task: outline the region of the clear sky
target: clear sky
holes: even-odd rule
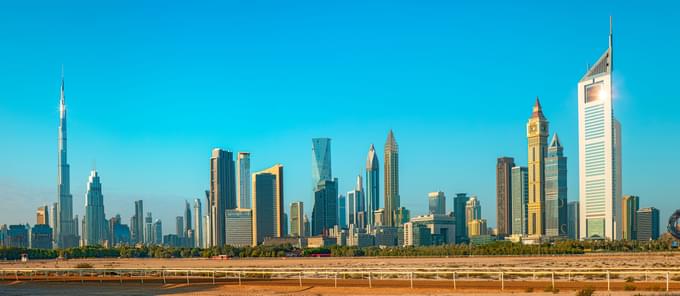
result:
[[[126,224],[133,212],[133,200],[144,199],[145,209],[163,220],[166,232],[174,232],[174,216],[181,215],[184,199],[204,198],[202,191],[209,187],[209,158],[212,147],[251,152],[253,172],[281,162],[285,167],[285,202],[304,200],[307,212],[311,214],[311,137],[332,137],[333,174],[340,179],[340,192],[351,190],[357,174],[363,174],[369,145],[375,143],[382,167],[384,143],[389,129],[393,129],[400,147],[401,201],[415,215],[426,212],[428,192],[443,190],[450,211],[454,192],[477,194],[481,200],[483,216],[495,225],[495,163],[498,156],[514,156],[518,164],[527,165],[525,126],[536,96],[540,96],[552,132],[558,132],[569,161],[569,200],[578,199],[577,84],[588,63],[592,64],[607,48],[610,15],[614,15],[616,114],[623,126],[623,193],[641,195],[641,205],[662,208],[662,222],[680,205],[678,176],[680,136],[678,78],[680,43],[680,9],[677,2],[573,1],[497,1],[218,1],[199,4],[131,1],[67,3],[63,1],[5,1],[0,4],[0,152],[0,223],[35,223],[35,208],[56,201],[58,102],[61,65],[65,64],[69,133],[69,157],[75,213],[82,217],[87,177],[95,162],[101,177],[107,218],[120,212]]]

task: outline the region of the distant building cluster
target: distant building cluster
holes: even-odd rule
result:
[[[183,212],[175,218],[175,233],[164,234],[162,221],[145,212],[143,200],[134,201],[134,211],[128,224],[124,224],[119,214],[106,219],[103,189],[99,173],[95,168],[90,172],[85,199],[85,214],[80,221],[73,213],[72,196],[70,192],[70,168],[67,158],[67,119],[63,73],[61,83],[58,139],[57,202],[37,208],[35,225],[0,225],[0,246],[44,249],[83,246],[157,245],[204,248],[223,245],[244,246],[287,244],[303,247],[336,245],[359,246],[421,246],[466,243],[481,244],[504,239],[529,243],[566,239],[654,241],[660,234],[659,210],[653,207],[641,208],[639,196],[622,196],[621,124],[614,118],[612,93],[613,45],[611,32],[609,48],[578,83],[579,184],[578,201],[568,201],[567,178],[567,158],[557,133],[550,134],[549,122],[538,99],[526,124],[527,165],[517,164],[513,157],[499,157],[496,163],[496,227],[491,229],[482,215],[481,201],[476,196],[457,192],[451,200],[452,209],[447,211],[447,195],[441,191],[427,193],[428,213],[412,217],[410,211],[401,205],[399,147],[393,131],[389,131],[383,149],[382,175],[378,154],[374,145],[369,146],[365,167],[347,191],[341,191],[338,178],[332,175],[331,138],[313,138],[311,145],[311,206],[295,201],[286,204],[284,166],[279,164],[251,173],[251,153],[213,149],[210,158],[209,189],[204,191],[205,199],[195,198],[192,205],[185,199]]]

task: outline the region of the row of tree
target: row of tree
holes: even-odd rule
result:
[[[326,248],[315,248],[299,249],[289,245],[242,247],[227,246],[202,249],[198,248],[180,248],[157,246],[141,246],[137,247],[125,246],[114,248],[107,248],[96,246],[51,250],[45,249],[0,248],[0,259],[11,260],[20,259],[22,254],[27,254],[30,259],[81,258],[181,258],[202,257],[206,258],[219,255],[244,258],[253,257],[272,257],[329,255],[337,257],[374,256],[444,256],[505,255],[557,255],[580,254],[591,252],[646,252],[675,250],[671,240],[656,240],[647,242],[629,241],[561,241],[552,243],[529,245],[504,241],[499,241],[482,245],[470,245],[466,244],[412,247],[366,247],[334,246]]]

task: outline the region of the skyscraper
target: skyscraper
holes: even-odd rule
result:
[[[312,213],[312,235],[328,235],[330,229],[332,229],[338,223],[337,214],[337,197],[338,193],[337,186],[337,179],[332,181],[328,180],[320,181],[316,189],[314,196],[314,203]]]
[[[315,190],[318,184],[322,181],[328,180],[332,180],[331,159],[331,139],[327,138],[313,138],[312,141],[312,189]]]
[[[579,201],[568,202],[568,216],[567,220],[568,226],[568,235],[569,239],[575,240],[579,240],[579,228],[580,230],[579,223],[580,223],[579,218]]]
[[[375,225],[373,214],[376,210],[380,208],[379,187],[379,164],[377,155],[373,143],[369,149],[366,167],[366,180],[365,203],[365,213],[369,213],[366,216],[366,225]]]
[[[212,246],[223,246],[225,243],[225,210],[236,208],[236,189],[235,166],[232,152],[217,148],[212,150],[212,155],[210,165],[211,169],[210,174],[210,185],[209,200],[211,223],[210,233]]]
[[[612,90],[613,50],[613,36],[610,22],[609,47],[594,65],[589,68],[578,84],[579,166],[580,230],[581,238],[597,237],[615,240],[622,236],[621,217],[621,126],[614,116]]]
[[[544,160],[547,153],[547,140],[549,133],[549,123],[543,114],[539,100],[537,97],[532,114],[527,124],[528,154],[528,186],[529,190],[528,213],[528,227],[527,231],[529,236],[539,237],[545,234],[545,164]]]
[[[238,208],[251,208],[251,183],[250,156],[250,152],[239,152],[237,156],[237,180],[238,184],[237,189],[238,204]]]
[[[305,235],[303,218],[304,216],[304,206],[302,201],[297,201],[290,204],[290,227],[291,231],[290,232],[291,236],[296,237],[301,237]]]
[[[151,212],[147,212],[147,215],[144,220],[144,240],[145,244],[150,245],[154,244],[154,232],[152,214]]]
[[[481,205],[477,197],[473,195],[467,202],[465,208],[465,221],[468,226],[468,234],[467,232],[468,237],[476,233],[471,233],[469,227],[471,222],[477,220],[481,220]],[[479,225],[478,223],[474,225]]]
[[[496,172],[496,193],[497,215],[497,228],[499,237],[504,237],[512,233],[512,200],[511,196],[512,190],[511,170],[515,166],[513,157],[502,157],[497,159]]]
[[[439,191],[437,192],[432,192],[428,194],[429,208],[429,214],[433,214],[444,215],[446,214],[446,198],[444,192]]]
[[[637,211],[637,241],[644,241],[655,240],[659,238],[659,210],[653,207],[643,208]]]
[[[85,202],[85,211],[84,222],[83,237],[84,245],[97,245],[106,239],[106,221],[104,211],[103,197],[100,178],[96,170],[92,170],[88,180]]]
[[[466,206],[469,199],[468,195],[465,193],[457,193],[454,199],[454,206],[453,204],[456,227],[455,233],[456,237],[455,243],[460,243],[468,241],[467,234]]]
[[[548,148],[548,153],[545,159],[545,235],[552,237],[567,237],[568,233],[568,229],[567,220],[568,216],[567,209],[567,159],[563,154],[563,149],[558,136],[555,132]]]
[[[184,229],[184,217],[182,216],[176,216],[176,232],[177,236],[181,238],[185,236]]]
[[[70,192],[70,168],[67,159],[67,114],[65,100],[64,82],[63,69],[62,70],[62,76],[60,96],[60,120],[58,140],[58,169],[57,176],[58,208],[58,216],[56,228],[57,238],[56,238],[58,247],[63,248],[77,247],[79,239],[76,230],[77,226],[73,216],[73,211],[72,196]]]
[[[51,215],[50,216],[50,225],[52,228],[52,237],[54,245],[56,246],[56,242],[58,238],[56,231],[56,227],[58,223],[59,218],[58,211],[58,202],[54,202],[51,209],[50,210]]]
[[[359,228],[363,228],[366,224],[364,220],[365,214],[365,203],[363,185],[363,181],[361,175],[357,175],[357,183],[355,187],[352,191],[347,192],[347,216],[346,220],[348,225],[354,225]],[[362,213],[360,218],[359,219],[360,213]]]
[[[241,247],[255,245],[258,243],[254,238],[253,228],[255,224],[252,217],[253,210],[238,208],[236,209],[230,209],[226,210],[226,244],[232,246]]]
[[[347,213],[346,198],[344,195],[340,194],[338,196],[337,204],[338,214],[337,212],[338,221],[337,225],[342,229],[347,227],[347,222],[346,217]]]
[[[278,164],[272,167],[253,174],[252,177],[252,217],[253,225],[252,229],[253,235],[253,244],[262,243],[266,237],[282,237],[284,232],[283,228],[284,224],[283,194],[284,190],[283,183],[284,178],[282,165]]]
[[[144,230],[144,225],[145,225],[144,221],[143,200],[138,200],[134,202],[135,208],[135,213],[131,219],[131,239],[133,243],[145,243],[144,237],[145,239]]]
[[[305,214],[303,219],[304,231],[304,236],[307,237],[311,236],[311,224],[307,215]]]
[[[399,183],[399,151],[397,142],[392,131],[390,130],[385,144],[384,155],[385,164],[384,162],[385,186],[385,226],[395,226],[398,224],[395,220],[395,212],[400,206]]]
[[[183,218],[184,223],[183,228],[184,236],[187,236],[190,240],[194,238],[189,236],[189,232],[193,233],[192,222],[191,212],[191,208],[188,202],[188,201],[185,200],[184,220]]]
[[[50,224],[49,214],[49,210],[47,205],[38,208],[36,212],[36,224],[39,225],[43,224],[48,225]]]
[[[198,197],[194,201],[194,210],[193,219],[195,227],[194,236],[195,236],[194,241],[194,246],[196,247],[203,248],[204,246],[203,228],[203,224],[201,220],[202,218],[202,208],[201,201]]]
[[[158,245],[162,244],[163,233],[162,230],[162,223],[160,219],[156,219],[152,227],[151,242],[148,243]]]
[[[639,198],[640,197],[636,196],[627,195],[623,197],[622,212],[622,239],[627,240],[637,240],[637,212],[639,209]]]
[[[521,235],[527,235],[528,207],[528,168],[526,167],[514,166],[511,174],[512,182],[512,234]]]

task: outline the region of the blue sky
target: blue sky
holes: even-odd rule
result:
[[[485,217],[495,226],[495,163],[498,156],[514,156],[518,164],[527,164],[525,128],[535,97],[539,95],[553,132],[558,132],[568,158],[570,200],[578,199],[577,107],[576,86],[588,63],[593,63],[607,47],[609,15],[614,15],[616,114],[623,126],[623,193],[641,195],[641,206],[661,207],[663,220],[680,205],[677,148],[680,143],[677,87],[679,62],[675,55],[680,49],[680,8],[674,1],[638,4],[621,1],[510,2],[406,1],[218,1],[199,4],[127,1],[113,3],[12,1],[0,3],[0,125],[4,137],[0,144],[0,223],[34,223],[35,208],[55,201],[59,81],[61,65],[65,65],[67,102],[69,113],[69,151],[74,212],[83,216],[86,179],[95,161],[102,180],[107,218],[119,212],[127,222],[133,211],[133,200],[144,199],[145,209],[163,220],[166,232],[174,231],[174,216],[181,215],[184,199],[202,198],[208,186],[210,150],[214,147],[251,152],[253,172],[280,162],[286,168],[285,201],[303,200],[311,213],[311,137],[332,137],[333,174],[339,178],[341,191],[351,190],[356,175],[363,172],[369,145],[375,143],[382,163],[382,148],[389,129],[393,129],[400,146],[402,203],[416,215],[426,212],[428,191],[442,190],[450,197],[458,191],[479,195]]]

